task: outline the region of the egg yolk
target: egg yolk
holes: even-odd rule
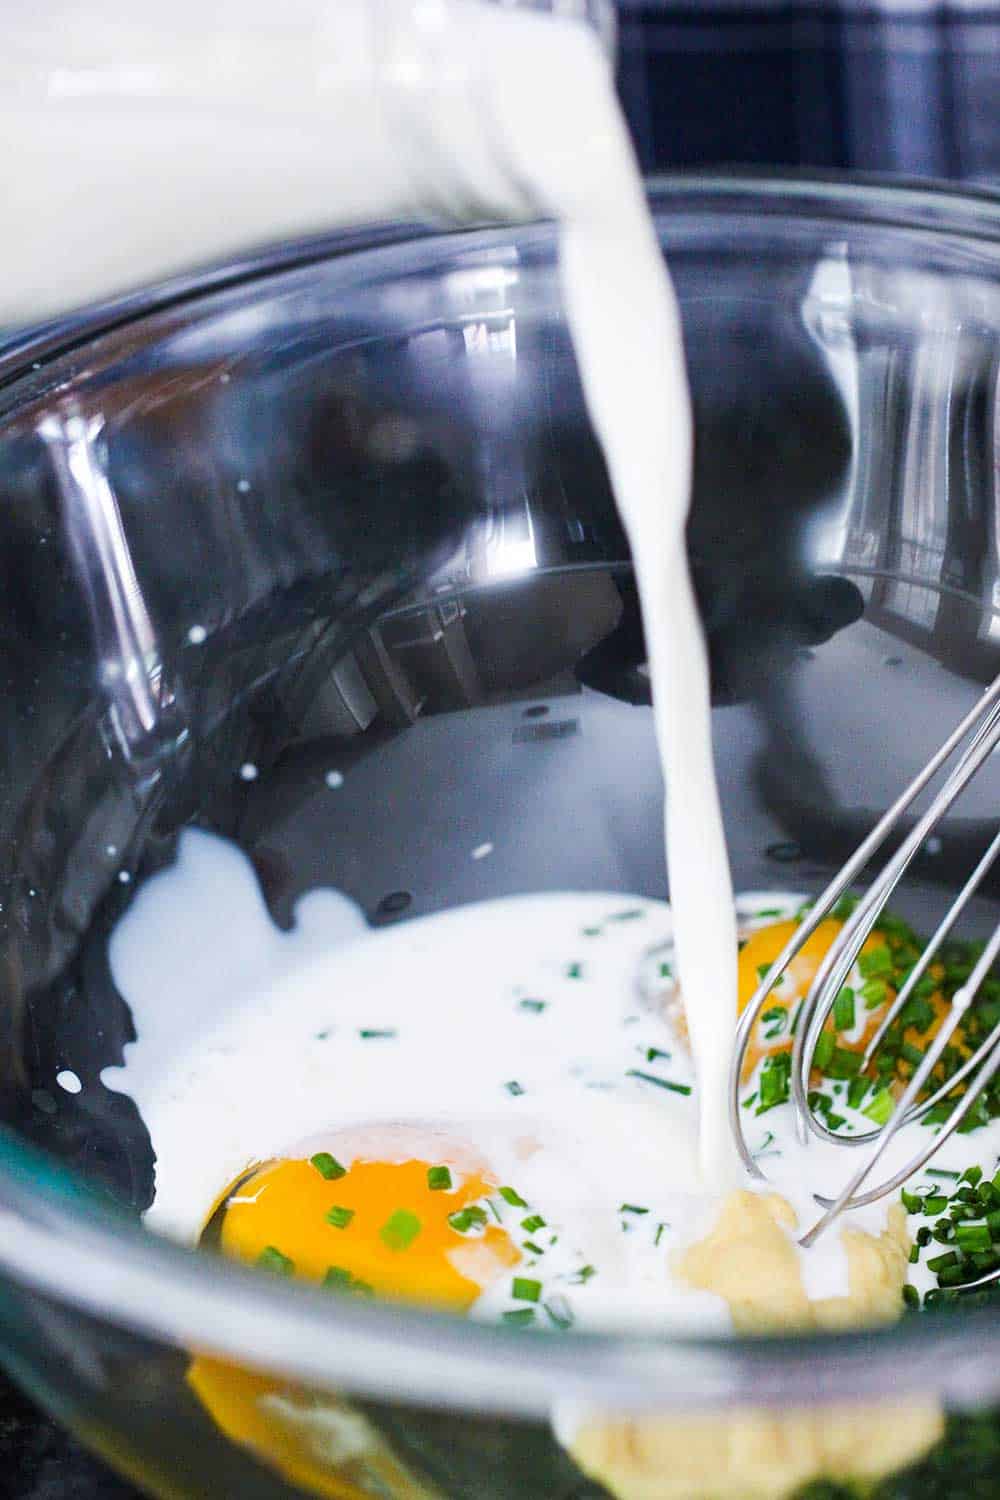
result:
[[[453,1178],[449,1168],[419,1160],[399,1162],[359,1160],[345,1170],[329,1155],[307,1160],[282,1160],[264,1165],[225,1197],[220,1248],[237,1258],[343,1290],[467,1310],[493,1280],[523,1257],[506,1232],[495,1223],[471,1225],[466,1211],[497,1189],[481,1175]]]

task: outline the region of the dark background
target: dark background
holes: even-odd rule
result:
[[[619,86],[644,170],[648,172],[728,165],[858,171],[1000,183],[1000,7],[939,4],[860,4],[708,3],[684,5],[620,0]],[[137,1491],[111,1475],[0,1379],[0,1496],[16,1500],[138,1500]]]

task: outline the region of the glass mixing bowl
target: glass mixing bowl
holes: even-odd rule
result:
[[[329,1445],[297,1479],[318,1493],[569,1499],[598,1494],[551,1436],[555,1404],[676,1413],[937,1392],[955,1412],[947,1450],[884,1494],[1000,1494],[991,1404],[1000,1392],[1000,1319],[988,1305],[908,1318],[892,1330],[785,1341],[529,1336],[428,1312],[333,1299],[159,1240],[140,1227],[155,1169],[148,1133],[135,1105],[100,1081],[134,1033],[108,969],[107,934],[146,877],[172,860],[179,830],[191,821],[224,834],[249,854],[276,921],[288,924],[298,895],[321,884],[345,890],[378,926],[495,895],[555,889],[664,893],[659,780],[631,564],[582,397],[560,303],[550,226],[443,234],[395,230],[297,246],[23,336],[0,352],[0,531],[4,558],[0,938],[0,1252],[3,1362],[34,1396],[156,1495],[272,1497],[295,1491],[293,1473],[225,1436],[183,1379],[195,1349],[269,1373],[366,1432],[360,1460]],[[1000,666],[996,418],[1000,361],[1000,202],[987,194],[839,182],[706,178],[654,184],[652,203],[682,305],[698,432],[689,548],[711,651],[718,768],[737,888],[817,890]],[[900,906],[919,923],[939,911],[993,831],[1000,770],[988,765],[915,869]],[[985,887],[973,921],[990,921],[997,887]]]

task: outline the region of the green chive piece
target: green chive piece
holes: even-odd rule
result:
[[[961,1175],[960,1181],[968,1183],[973,1189],[981,1182],[983,1175],[982,1169],[978,1166],[973,1166],[966,1169]]]
[[[918,1263],[920,1258],[920,1247],[916,1244],[912,1244],[909,1254],[909,1263],[914,1264]]]
[[[813,1067],[821,1072],[825,1072],[833,1053],[835,1045],[833,1034],[829,1032],[823,1032],[818,1040],[813,1057]]]
[[[595,1266],[589,1264],[582,1267],[573,1278],[573,1284],[585,1284],[598,1272]]]
[[[646,1061],[650,1063],[654,1062],[659,1059],[670,1060],[671,1053],[656,1047],[648,1047],[646,1050]]]
[[[355,1278],[349,1270],[336,1266],[330,1266],[325,1274],[322,1284],[324,1288],[340,1292],[346,1292],[356,1295],[374,1296],[374,1288],[368,1283],[359,1278]]]
[[[670,1226],[663,1222],[659,1222],[654,1239],[654,1246],[659,1247],[663,1232]]]
[[[539,1302],[542,1289],[542,1283],[536,1279],[516,1277],[512,1281],[512,1295],[515,1300],[533,1303]]]
[[[574,962],[567,965],[565,973],[567,978],[574,979],[581,979],[583,976],[583,965],[578,962]]]
[[[757,974],[759,982],[763,982],[767,977],[770,972],[772,965],[769,963],[764,963],[757,966]]]
[[[956,1224],[956,1242],[961,1250],[966,1253],[991,1251],[992,1245],[992,1238],[987,1223],[981,1220],[976,1222],[967,1222]]]
[[[544,1248],[540,1246],[535,1242],[528,1240],[523,1243],[523,1248],[528,1251],[537,1256],[542,1256],[545,1252]]]
[[[619,1209],[619,1213],[627,1213],[637,1215],[645,1215],[649,1213],[649,1208],[622,1202]]]
[[[559,1296],[555,1296],[543,1304],[546,1314],[554,1325],[561,1330],[565,1331],[573,1325],[574,1320],[571,1308],[567,1300]]]
[[[324,1179],[332,1181],[337,1180],[345,1175],[347,1169],[328,1152],[318,1152],[310,1158],[310,1163],[320,1174]]]
[[[949,1252],[942,1255],[928,1259],[927,1266],[934,1274],[939,1274],[940,1271],[959,1264],[959,1258],[955,1252]]]
[[[885,1002],[888,997],[888,988],[883,979],[874,978],[867,981],[862,985],[860,992],[866,1009],[871,1010],[876,1008]]]
[[[855,992],[850,986],[843,986],[836,997],[833,1012],[834,1027],[839,1032],[849,1031],[855,1026]]]
[[[515,1080],[507,1081],[504,1086],[509,1094],[515,1097],[522,1096],[525,1092],[523,1086]]]
[[[394,1029],[360,1029],[359,1036],[363,1039],[391,1039],[397,1037],[397,1031]]]
[[[341,1206],[333,1205],[325,1216],[326,1222],[337,1229],[344,1229],[349,1226],[355,1215],[355,1210]]]
[[[872,1099],[862,1112],[868,1119],[881,1126],[887,1124],[894,1110],[894,1097],[889,1089],[882,1089],[876,1093]]]
[[[787,1101],[790,1093],[791,1056],[787,1052],[768,1056],[762,1066],[759,1083],[760,1103],[756,1112],[759,1115],[774,1107]]]
[[[659,977],[666,979],[672,978],[672,967],[670,963],[663,961],[658,965]]]
[[[485,1224],[487,1220],[486,1212],[476,1205],[470,1205],[449,1215],[448,1222],[458,1233],[467,1233],[472,1227],[479,1227]]]
[[[428,1168],[427,1176],[428,1190],[433,1191],[446,1191],[452,1188],[452,1180],[450,1169],[446,1165],[442,1166],[433,1166]]]
[[[421,1232],[421,1221],[414,1213],[400,1208],[393,1213],[380,1230],[380,1239],[392,1251],[402,1251],[408,1249]]]
[[[688,1097],[692,1092],[692,1087],[675,1083],[636,1069],[628,1069],[626,1075]]]
[[[781,918],[784,914],[781,908],[772,907],[757,910],[754,914],[755,919],[774,918]]]
[[[539,1014],[543,1012],[547,1007],[547,1002],[539,999],[529,998],[519,1000],[519,1009],[530,1013]]]
[[[535,1314],[534,1308],[529,1307],[520,1309],[505,1311],[502,1315],[502,1320],[505,1324],[515,1326],[526,1326],[534,1322]]]
[[[906,1283],[902,1289],[902,1294],[904,1305],[911,1309],[915,1309],[919,1308],[921,1299],[918,1291],[912,1284]]]
[[[861,1067],[862,1055],[840,1047],[834,1046],[831,1056],[824,1070],[827,1077],[834,1080],[850,1080],[857,1075]]]
[[[860,973],[864,979],[887,976],[892,973],[894,965],[892,952],[887,946],[880,946],[870,951],[859,954],[857,962]]]
[[[259,1255],[256,1263],[258,1267],[286,1276],[293,1274],[295,1267],[294,1261],[287,1257],[274,1246],[267,1246]]]
[[[521,1221],[521,1228],[530,1234],[535,1232],[542,1227],[546,1227],[546,1222],[542,1216],[535,1214],[527,1217]]]
[[[602,931],[601,927],[597,926],[589,926],[582,929],[582,935],[590,937],[600,936]]]
[[[923,1213],[924,1200],[918,1195],[904,1188],[901,1192],[901,1200],[908,1213],[912,1215]]]
[[[947,1205],[948,1199],[942,1195],[931,1195],[926,1197],[922,1201],[923,1213],[927,1216],[932,1216],[943,1212]]]
[[[863,1077],[857,1077],[851,1081],[848,1087],[847,1098],[848,1105],[855,1110],[859,1108],[869,1088],[869,1080]]]
[[[607,919],[608,921],[621,922],[629,921],[643,918],[645,913],[642,909],[636,908],[631,908],[611,915]]]
[[[498,1190],[500,1195],[507,1204],[516,1207],[522,1207],[526,1208],[530,1205],[510,1186],[501,1186]]]

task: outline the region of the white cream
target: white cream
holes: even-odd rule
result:
[[[691,1063],[662,1017],[640,1010],[635,985],[643,950],[669,936],[670,916],[664,904],[610,894],[545,894],[481,903],[371,932],[358,909],[336,892],[317,890],[299,901],[294,928],[285,934],[269,919],[247,857],[221,839],[191,829],[182,836],[177,863],[145,884],[111,938],[110,957],[115,982],[131,1006],[137,1033],[121,1068],[106,1068],[102,1080],[136,1100],[157,1156],[155,1200],[146,1218],[151,1228],[193,1243],[220,1188],[253,1162],[278,1155],[304,1140],[360,1124],[432,1126],[486,1156],[501,1181],[511,1182],[559,1238],[531,1274],[544,1277],[547,1292],[565,1296],[581,1326],[729,1327],[728,1312],[716,1298],[684,1291],[663,1273],[667,1256],[708,1220],[698,1175],[694,1097],[658,1086],[650,1077],[692,1088]],[[476,1310],[483,1317],[502,1307],[507,1283]],[[581,1286],[574,1279],[587,1263],[599,1273]],[[393,1036],[363,1038],[364,1031],[391,1031]]]

